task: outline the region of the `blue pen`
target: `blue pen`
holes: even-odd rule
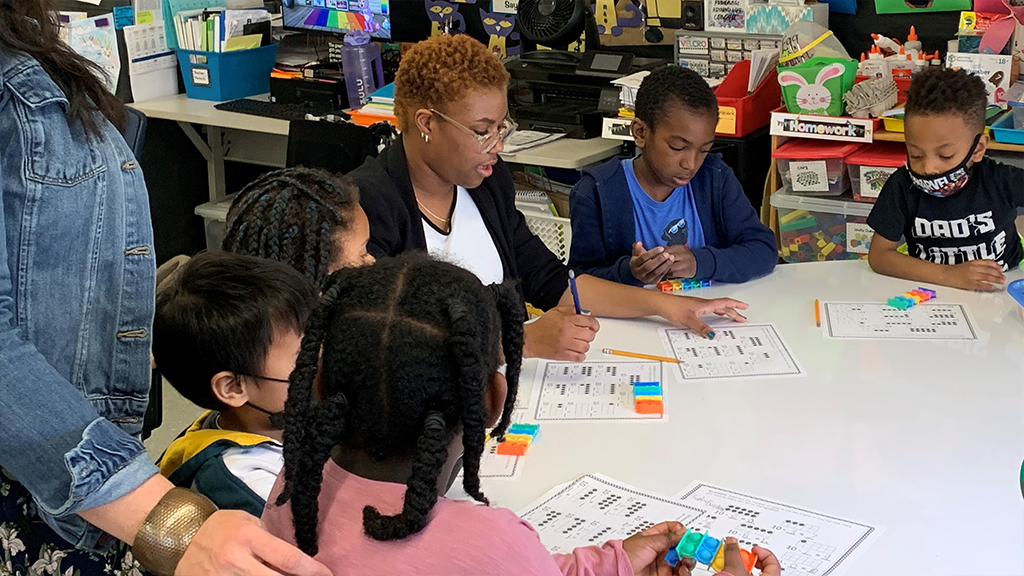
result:
[[[582,312],[575,278],[575,274],[573,270],[569,270],[569,279],[568,281],[570,290],[573,297],[574,304],[575,310],[577,315],[582,314]]]

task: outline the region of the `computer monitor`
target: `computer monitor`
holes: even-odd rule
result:
[[[282,9],[285,28],[295,30],[314,31],[339,34],[345,34],[355,31],[368,32],[375,40],[392,41],[391,13],[390,5],[393,0],[284,0]]]

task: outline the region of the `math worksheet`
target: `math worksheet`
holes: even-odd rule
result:
[[[822,302],[822,329],[826,338],[843,339],[943,340],[979,340],[978,336],[965,304],[953,303],[933,303],[920,304],[906,310],[901,310],[883,303]]]
[[[520,475],[525,457],[496,454],[498,441],[489,438],[485,445],[484,452],[482,456],[479,477],[493,479],[514,479]],[[522,424],[533,423],[529,418],[529,412],[531,387],[527,378],[520,378],[521,385],[514,407],[510,422]],[[457,482],[461,485],[463,475],[460,471]]]
[[[657,414],[637,414],[634,407],[632,384],[639,382],[662,382],[662,367],[660,362],[644,361],[620,361],[616,362],[539,362],[537,369],[537,375],[532,393],[530,422],[598,420],[665,420],[665,416]]]
[[[537,531],[543,544],[553,553],[567,553],[577,547],[602,544],[609,539],[623,539],[664,521],[676,520],[688,526],[702,515],[704,511],[676,499],[649,493],[601,475],[594,474],[583,476],[567,484],[556,487],[533,503],[518,512],[519,516],[530,523]]]
[[[711,341],[690,330],[681,328],[664,328],[660,330],[663,342],[670,355],[680,360],[679,369],[684,381],[723,379],[803,376],[805,372],[791,349],[782,338],[774,324],[768,323],[755,324],[751,323],[715,327],[716,337]]]
[[[755,545],[762,545],[772,550],[780,561],[784,576],[836,576],[859,554],[879,537],[884,528],[812,511],[770,500],[699,482],[695,482],[675,497],[681,502],[704,513],[686,526],[720,538],[734,535],[740,542],[740,547],[748,549]]]

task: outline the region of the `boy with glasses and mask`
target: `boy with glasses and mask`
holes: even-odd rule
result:
[[[1019,207],[1024,207],[1024,170],[999,163],[985,157],[989,136],[984,133],[987,95],[983,79],[960,70],[938,69],[922,73],[914,79],[905,107],[907,166],[899,170],[887,181],[867,221],[875,232],[869,252],[869,263],[876,272],[905,279],[969,290],[1000,291],[1005,281],[1004,271],[1017,267],[1024,258],[1024,246],[1013,224]],[[909,256],[896,251],[901,237],[906,239]]]
[[[169,446],[159,461],[160,471],[176,485],[197,490],[223,509],[241,509],[259,517],[283,463],[281,417],[287,396],[289,378],[296,361],[307,317],[317,303],[317,291],[306,277],[286,264],[272,260],[223,252],[199,254],[180,269],[178,277],[157,297],[152,354],[160,371],[183,397],[208,410]]]

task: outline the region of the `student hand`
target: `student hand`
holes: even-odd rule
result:
[[[727,537],[725,542],[724,561],[724,572],[728,572],[733,576],[750,576],[743,564],[737,539],[733,537]],[[756,567],[761,570],[761,576],[780,576],[782,571],[780,563],[774,554],[766,548],[755,545],[751,550],[758,558]]]
[[[666,252],[673,260],[668,272],[668,277],[673,278],[691,278],[695,276],[697,272],[697,263],[694,254],[687,245],[674,245],[665,247]]]
[[[633,246],[632,255],[629,262],[631,271],[634,277],[645,284],[653,284],[659,282],[668,272],[673,259],[665,253],[665,248],[660,246],[645,251],[641,242],[636,242]]]
[[[689,576],[696,564],[693,558],[685,558],[680,561],[676,568],[671,567],[664,559],[666,553],[677,545],[686,531],[685,527],[679,522],[670,521],[660,523],[628,538],[623,541],[622,546],[624,551],[630,560],[634,574],[638,576],[667,576],[676,574],[685,576]]]
[[[260,520],[248,513],[235,510],[222,510],[216,512],[204,522],[190,543],[175,570],[175,576],[272,576],[283,574],[298,576],[331,576],[330,570],[304,554],[298,549],[266,532]]]
[[[701,316],[714,313],[719,316],[725,316],[737,322],[744,323],[747,319],[736,310],[747,310],[748,304],[729,298],[707,299],[663,294],[660,303],[662,311],[659,315],[676,325],[685,326],[710,339],[714,338],[714,333],[710,326],[701,320]]]
[[[995,291],[1001,290],[1006,279],[999,264],[991,260],[974,260],[957,265],[947,266],[944,272],[945,283],[953,287],[968,290]]]
[[[524,356],[576,362],[585,361],[585,355],[600,328],[598,321],[589,315],[578,315],[572,306],[560,306],[550,310],[535,321],[524,326],[525,339],[524,346]]]

